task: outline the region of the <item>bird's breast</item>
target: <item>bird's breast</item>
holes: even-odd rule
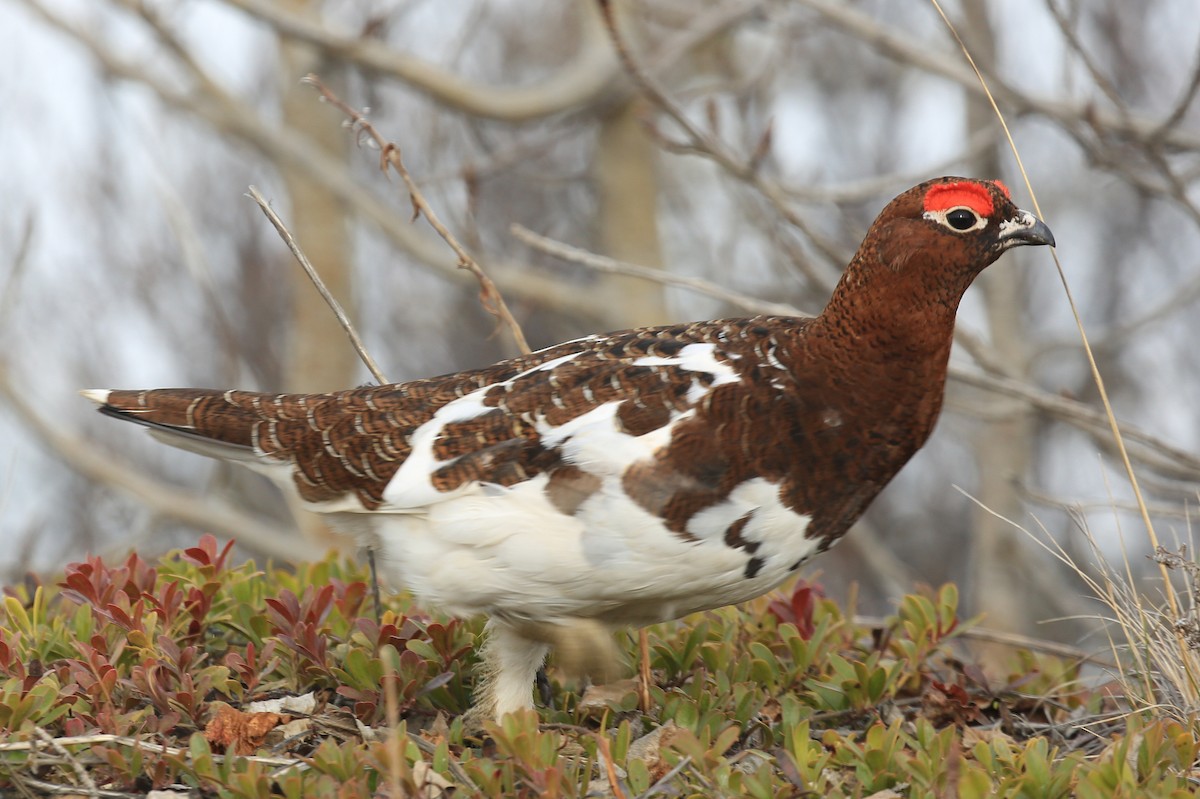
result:
[[[482,487],[440,503],[419,514],[376,514],[371,519],[389,579],[412,590],[419,600],[458,615],[491,614],[530,619],[593,618],[612,623],[651,623],[760,596],[795,572],[819,545],[805,535],[810,518],[785,506],[778,486],[758,477],[743,481],[719,501],[692,515],[684,530],[674,530],[630,495],[619,475],[603,476],[575,468],[571,477],[559,482],[570,485],[570,502],[564,502],[552,472],[511,487]]]

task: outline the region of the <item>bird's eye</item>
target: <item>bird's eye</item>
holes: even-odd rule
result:
[[[971,210],[964,208],[957,208],[950,211],[946,214],[946,220],[950,227],[959,231],[965,231],[974,227],[978,222],[978,216]]]

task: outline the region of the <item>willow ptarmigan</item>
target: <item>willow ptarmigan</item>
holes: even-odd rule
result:
[[[306,396],[200,389],[84,391],[106,414],[146,425],[164,443],[240,463],[275,478],[338,527],[377,548],[388,583],[408,588],[420,602],[458,616],[489,616],[476,714],[494,717],[532,705],[532,683],[550,648],[545,629],[574,624],[645,625],[758,597],[797,572],[806,559],[832,545],[927,439],[940,412],[955,315],[963,293],[982,270],[1013,246],[1055,244],[1047,225],[1014,205],[1001,183],[950,177],[924,182],[895,198],[876,219],[822,313],[815,318],[761,317],[699,322],[589,336],[480,369],[403,383]]]

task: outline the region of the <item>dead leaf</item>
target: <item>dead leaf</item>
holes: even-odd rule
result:
[[[922,715],[939,727],[952,724],[960,726],[981,720],[982,716],[980,705],[988,703],[986,699],[973,696],[958,684],[947,684],[936,680],[932,680],[921,697]]]
[[[237,709],[224,702],[212,702],[211,707],[213,714],[204,731],[206,741],[223,751],[243,755],[253,754],[262,743],[268,733],[278,725],[283,717],[277,713],[269,712],[247,713]]]
[[[268,700],[257,701],[246,704],[244,710],[249,713],[264,712],[272,712],[282,714],[311,715],[316,709],[316,698],[313,692],[300,695],[291,695]]]
[[[757,716],[770,727],[782,717],[782,708],[780,703],[774,698],[769,698],[762,706]]]
[[[457,788],[453,783],[437,772],[425,761],[417,760],[412,767],[412,777],[418,789],[417,796],[421,799],[440,799],[448,795]]]
[[[427,741],[435,745],[442,743],[448,739],[450,730],[445,714],[439,711],[430,725],[419,732],[420,736]]]
[[[279,734],[281,741],[290,739],[303,734],[314,727],[312,719],[306,718],[296,718],[279,726],[275,731]]]
[[[608,683],[588,686],[579,701],[578,708],[592,715],[597,715],[596,711],[602,713],[609,710],[614,705],[619,707],[625,698],[638,690],[638,683],[636,679],[631,678]]]
[[[656,781],[669,771],[670,767],[661,756],[661,748],[672,740],[679,733],[679,729],[672,720],[667,723],[630,743],[627,754],[627,760],[641,760],[646,766],[652,782]]]

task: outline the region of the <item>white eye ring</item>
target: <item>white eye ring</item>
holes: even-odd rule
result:
[[[952,208],[935,211],[927,211],[923,214],[924,218],[935,222],[947,228],[956,233],[966,233],[981,230],[987,226],[989,220],[968,206],[957,206]],[[967,214],[972,223],[965,227],[960,227],[961,224],[968,221]]]

